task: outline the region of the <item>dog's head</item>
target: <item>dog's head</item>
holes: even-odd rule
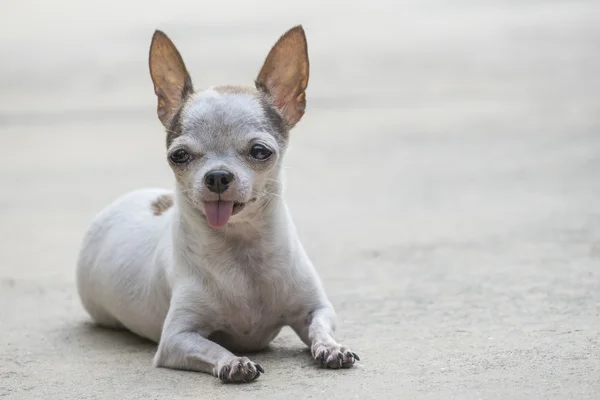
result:
[[[213,227],[224,227],[231,218],[242,219],[259,199],[277,194],[272,192],[278,178],[282,157],[287,146],[289,132],[303,116],[306,103],[305,94],[309,76],[309,64],[305,34],[300,25],[285,33],[271,49],[255,81],[255,87],[219,86],[196,92],[182,58],[172,41],[162,32],[156,31],[152,40],[149,60],[150,72],[158,100],[157,115],[167,131],[167,157],[176,177],[179,191],[190,204],[205,213],[208,223]]]

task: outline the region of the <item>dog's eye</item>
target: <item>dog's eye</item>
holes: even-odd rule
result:
[[[264,145],[256,144],[251,148],[250,152],[250,156],[258,160],[265,160],[269,158],[272,154],[272,151],[270,150],[265,146]]]
[[[190,159],[191,157],[189,153],[185,150],[181,149],[179,149],[170,154],[169,158],[173,163],[178,164],[183,164],[187,163]]]

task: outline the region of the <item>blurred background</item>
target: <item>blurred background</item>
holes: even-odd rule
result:
[[[247,1],[24,1],[0,1],[0,394],[9,398],[232,398],[282,398],[282,393],[298,397],[383,398],[598,398],[600,369],[600,96],[600,4],[592,0],[543,0]],[[82,235],[94,214],[120,194],[142,187],[173,187],[172,174],[165,160],[164,133],[155,113],[155,99],[146,61],[153,30],[164,29],[180,50],[197,88],[229,83],[252,84],[268,51],[282,33],[300,23],[307,32],[311,69],[306,116],[293,131],[288,156],[286,197],[306,247],[340,316],[339,337],[364,359],[356,369],[335,373],[314,368],[298,339],[287,330],[275,342],[272,351],[254,357],[269,372],[248,389],[221,385],[209,376],[151,368],[154,347],[129,336],[92,328],[79,303],[74,285],[74,265]]]

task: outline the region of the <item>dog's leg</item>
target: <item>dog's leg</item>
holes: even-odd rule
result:
[[[202,317],[190,309],[189,302],[184,301],[178,302],[172,298],[172,303],[165,321],[158,348],[154,360],[154,366],[161,367],[188,370],[210,373],[227,382],[247,382],[257,379],[264,371],[262,367],[245,357],[237,357],[229,351],[216,343],[208,339],[209,332],[202,329],[201,325]]]
[[[329,305],[324,305],[321,307],[307,312],[304,317],[292,324],[292,327],[298,335],[302,341],[310,347],[313,358],[323,367],[334,368],[350,368],[354,364],[356,360],[360,360],[357,354],[352,352],[349,348],[336,342],[334,338],[336,316],[333,308]]]

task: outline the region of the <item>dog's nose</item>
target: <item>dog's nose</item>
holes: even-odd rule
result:
[[[205,176],[205,184],[211,192],[220,193],[218,194],[225,192],[231,183],[234,179],[234,175],[230,172],[225,170],[215,170],[208,172]]]

